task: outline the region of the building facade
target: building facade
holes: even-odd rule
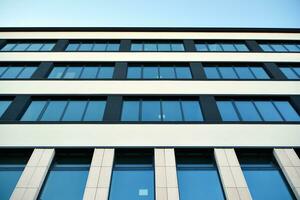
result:
[[[61,200],[107,200],[191,200],[196,199],[261,200],[275,200],[300,199],[300,30],[294,29],[151,28],[1,28],[0,36],[0,199],[23,200]]]

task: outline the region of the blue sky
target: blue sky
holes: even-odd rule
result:
[[[193,27],[266,27],[289,28],[300,28],[300,0],[0,0],[0,27],[21,27],[30,26],[35,27],[39,26],[52,27],[66,26],[73,27],[82,27],[86,26],[99,27]]]

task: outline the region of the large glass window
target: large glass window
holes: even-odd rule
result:
[[[26,150],[22,149],[22,150],[15,151],[11,150],[1,150],[0,153],[0,199],[3,200],[9,200],[24,169],[26,165],[32,151],[30,150]]]
[[[237,151],[237,153],[241,166],[244,175],[251,194],[252,198],[256,200],[264,200],[268,199],[277,200],[291,200],[296,199],[293,194],[286,181],[284,176],[281,171],[273,156],[271,151],[264,151],[258,152],[248,151],[244,151],[240,150],[242,151]]]
[[[75,100],[71,99],[67,100],[58,100],[51,99],[47,100],[36,100],[32,101],[24,114],[21,119],[21,121],[102,121],[106,102],[105,100],[89,99]]]
[[[110,193],[109,200],[122,200],[126,199],[135,200],[155,200],[154,183],[153,155],[153,150],[143,150],[139,149],[133,150],[125,150],[125,149],[121,151],[116,151],[113,169],[110,189]]]
[[[13,101],[9,100],[0,100],[0,118],[2,116],[7,109],[11,103]]]
[[[48,79],[112,79],[114,70],[113,66],[109,64],[97,64],[93,65],[80,65],[76,66],[72,65],[56,66],[54,67],[48,77]]]
[[[89,171],[91,160],[92,154],[89,152],[84,152],[80,151],[76,152],[61,152],[58,150],[53,161],[52,165],[44,182],[43,187],[41,191],[38,200],[64,200],[68,199],[77,200],[82,200]]]
[[[0,79],[27,79],[31,78],[31,77],[36,70],[38,68],[34,66],[29,66],[19,65],[21,66],[13,65],[1,65],[0,68]]]
[[[292,43],[294,42],[260,42],[259,45],[263,51],[268,52],[300,52],[300,43],[296,42]]]
[[[128,67],[127,75],[127,79],[192,79],[192,76],[191,71],[189,66],[182,65],[175,65],[169,64],[171,65],[167,65],[145,64],[147,65],[141,64],[133,64]]]
[[[169,52],[174,51],[172,52],[181,51],[185,51],[184,46],[182,41],[133,41],[131,45],[131,51],[140,51],[159,52]]]
[[[249,50],[247,46],[244,42],[235,42],[217,41],[198,41],[200,42],[196,42],[196,50],[202,52],[219,52],[217,51],[224,52],[248,52]]]
[[[177,174],[178,178],[180,200],[192,200],[196,199],[215,200],[221,200],[225,199],[222,188],[218,172],[216,165],[214,161],[213,153],[208,150],[192,150],[182,150],[176,151]]]
[[[188,99],[139,99],[133,100],[133,99],[123,101],[123,105],[122,112],[121,121],[203,121],[203,118],[201,110],[200,103],[198,100]]]
[[[204,71],[207,78],[208,79],[259,79],[270,79],[270,77],[266,72],[263,67],[254,65],[242,64],[235,64],[231,65],[221,64],[205,64],[204,67]]]
[[[270,121],[274,122],[287,121],[300,121],[300,116],[290,103],[289,101],[283,100],[243,100],[232,99],[230,100],[218,100],[217,105],[223,121]]]
[[[3,51],[51,51],[55,45],[55,43],[53,42],[34,42],[30,41],[26,42],[18,41],[16,42],[9,42],[0,50]]]
[[[65,51],[87,51],[110,52],[119,51],[120,46],[120,42],[118,41],[71,41],[67,47]]]
[[[284,65],[280,65],[279,69],[280,69],[282,73],[286,76],[287,79],[291,79],[298,80],[300,79],[300,65],[292,64],[293,65],[285,64]]]

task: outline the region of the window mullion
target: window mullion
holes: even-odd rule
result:
[[[182,104],[182,99],[177,100],[179,101],[181,113],[182,119],[182,121],[185,121],[185,118]]]
[[[69,104],[70,100],[68,98],[67,103],[63,109],[63,110],[62,114],[59,120],[59,121],[63,121],[62,120],[65,114],[67,108]]]
[[[24,65],[18,74],[17,74],[15,78],[18,78],[25,69]]]
[[[40,121],[42,118],[45,112],[51,101],[49,98],[46,102],[46,103],[40,113],[37,119],[37,121]],[[32,102],[34,102],[33,100]]]
[[[81,118],[81,121],[85,121],[84,120],[88,106],[90,102],[90,100],[89,98],[86,102],[85,108],[83,114]]]
[[[273,105],[275,109],[279,114],[282,119],[282,121],[287,121],[285,119],[278,108],[277,107],[273,101],[272,99],[271,101],[270,101],[272,105]]]
[[[262,121],[265,121],[262,115],[259,111],[259,110],[255,104],[254,102],[256,101],[251,100],[251,102],[253,105],[255,109],[259,115]]]
[[[230,100],[230,101],[232,104],[239,119],[239,121],[244,121],[243,118],[242,118],[238,108],[237,107],[235,103],[235,100]]]
[[[7,66],[5,70],[4,70],[2,74],[0,74],[0,78],[6,73],[11,66]]]

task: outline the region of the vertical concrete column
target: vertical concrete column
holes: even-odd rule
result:
[[[37,199],[39,193],[50,166],[54,157],[55,151],[54,149],[34,149],[34,150],[21,176],[16,186],[10,199],[11,200],[33,200]]]
[[[274,156],[276,159],[291,188],[295,195],[297,199],[300,199],[300,160],[295,151],[291,148],[286,148],[288,149],[274,149],[273,152]]]
[[[109,189],[111,179],[112,171],[114,156],[114,149],[99,149],[95,148],[90,169],[86,186],[84,194],[84,200],[106,200],[108,199]]]
[[[177,179],[176,165],[174,149],[172,148],[165,149],[161,148],[157,148],[156,150],[155,148],[155,182],[156,200],[179,200],[178,184]]]
[[[225,194],[227,200],[250,200],[252,199],[245,179],[238,160],[236,155],[234,149],[228,149],[216,148],[218,149],[214,149],[214,153],[221,180]]]

